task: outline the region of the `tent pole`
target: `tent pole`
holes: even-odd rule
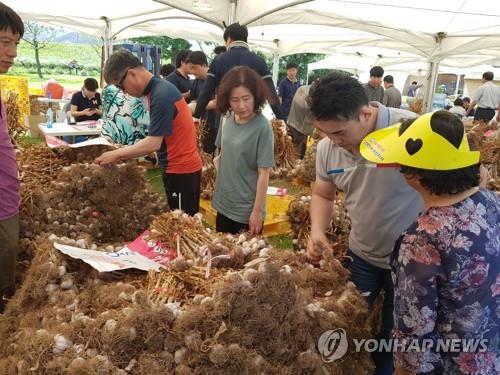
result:
[[[236,22],[237,1],[238,0],[230,0],[230,10],[229,14],[228,25],[230,25]]]
[[[426,82],[423,102],[423,107],[424,113],[431,112],[432,108],[432,102],[435,90],[437,79],[439,65],[439,61],[433,60],[429,60]]]
[[[272,77],[273,80],[276,87],[277,87],[278,76],[279,72],[279,55],[276,51],[273,55]]]
[[[102,19],[104,20],[105,24],[104,36],[103,40],[104,52],[104,62],[106,62],[109,57],[112,53],[112,39],[111,22],[108,18],[103,16]]]

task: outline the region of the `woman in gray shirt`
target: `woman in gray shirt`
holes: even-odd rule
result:
[[[266,195],[270,171],[274,164],[274,141],[272,128],[269,122],[262,114],[260,110],[269,96],[268,89],[261,77],[254,71],[247,67],[240,66],[232,69],[225,75],[220,84],[217,94],[217,106],[220,112],[226,115],[226,119],[219,131],[215,145],[220,149],[220,164],[212,204],[217,211],[216,230],[220,232],[236,233],[247,230],[254,234],[261,233],[265,216]]]

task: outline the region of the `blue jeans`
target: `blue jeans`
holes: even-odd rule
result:
[[[382,317],[381,332],[377,335],[377,339],[383,338],[388,340],[391,336],[391,331],[393,327],[394,289],[390,270],[377,267],[371,264],[359,257],[350,250],[346,254],[353,259],[348,261],[344,264],[351,272],[351,280],[356,286],[360,293],[364,294],[370,309],[382,289],[385,292],[382,310]],[[376,368],[375,375],[391,375],[393,372],[393,357],[392,352],[374,352],[372,355]]]

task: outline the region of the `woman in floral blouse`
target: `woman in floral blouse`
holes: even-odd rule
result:
[[[419,218],[400,238],[396,244],[392,259],[393,276],[395,285],[394,337],[399,342],[417,342],[421,350],[398,347],[395,357],[396,374],[454,374],[487,375],[500,374],[500,199],[496,193],[479,187],[479,154],[469,150],[462,122],[455,116],[444,110],[404,123],[391,134],[370,134],[361,150],[364,157],[375,162],[398,162],[408,183],[422,195],[426,208]],[[460,346],[451,341],[459,339]]]

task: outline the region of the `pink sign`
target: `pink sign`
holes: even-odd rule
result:
[[[484,134],[485,137],[489,137],[495,134],[495,131],[492,129],[491,129],[486,132]]]
[[[54,136],[46,135],[45,136],[46,143],[49,148],[63,147],[68,146],[68,143],[61,139]]]
[[[268,186],[267,193],[267,195],[271,195],[283,197],[287,195],[287,189],[285,188]]]
[[[171,249],[166,247],[157,241],[151,240],[147,240],[147,236],[149,235],[149,231],[147,230],[137,238],[131,243],[127,245],[127,248],[148,258],[159,264],[166,265],[171,261],[176,258],[177,254],[175,249]]]

